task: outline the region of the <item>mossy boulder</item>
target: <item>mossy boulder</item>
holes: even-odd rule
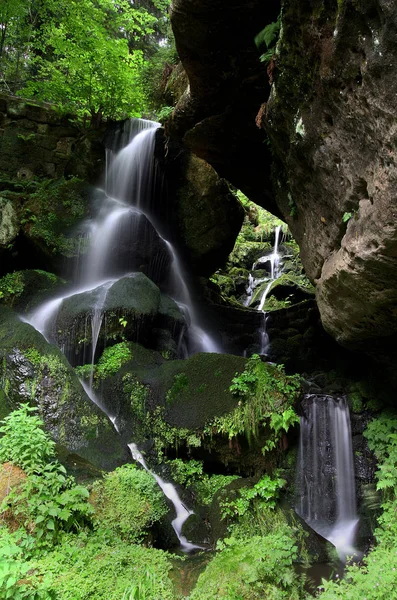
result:
[[[37,269],[31,270],[17,271],[6,275],[0,279],[0,304],[3,304],[20,312],[27,312],[38,305],[62,286],[66,282],[52,273]]]
[[[78,454],[101,468],[109,469],[125,462],[128,455],[108,418],[93,404],[84,391],[77,377],[64,356],[58,348],[48,343],[41,334],[30,325],[21,321],[10,309],[4,307],[0,309],[0,344],[1,384],[2,394],[0,411],[3,417],[23,402],[38,406],[39,412],[45,423],[46,429],[57,443],[72,453]]]
[[[233,378],[237,372],[242,372],[246,362],[244,358],[228,355],[201,353],[185,360],[165,360],[160,353],[148,350],[137,344],[127,344],[132,357],[123,363],[115,373],[108,372],[104,377],[100,376],[100,359],[95,373],[94,386],[105,402],[109,404],[109,408],[117,417],[117,423],[121,429],[131,427],[143,436],[155,433],[151,426],[177,428],[192,431],[202,428],[206,422],[233,409],[236,405],[236,400],[229,390]],[[146,411],[151,411],[161,407],[161,413],[151,425],[145,424]]]
[[[275,279],[268,290],[266,297],[266,301],[263,307],[265,312],[283,307],[282,302],[286,307],[308,299],[314,297],[314,288],[304,276],[297,276],[291,273],[283,273],[279,278]],[[256,288],[250,303],[250,307],[258,306],[265,291],[269,284],[270,280],[268,279]]]
[[[167,330],[172,340],[177,340],[181,330],[185,323],[184,317],[175,302],[169,297],[161,294],[160,289],[147,277],[142,273],[133,273],[112,284],[108,283],[88,291],[76,294],[65,299],[62,303],[53,327],[52,336],[58,345],[66,348],[72,362],[76,354],[82,355],[92,343],[92,329],[89,325],[95,314],[102,314],[106,327],[102,327],[99,333],[98,348],[104,348],[109,341],[121,341],[125,339],[136,341],[152,348],[159,344],[154,333],[159,329]],[[170,342],[168,338],[165,349],[169,349]]]
[[[152,393],[152,397],[162,402],[165,407],[164,420],[172,426],[181,428],[196,429],[204,426],[204,424],[216,416],[220,416],[232,410],[237,404],[236,398],[229,390],[233,377],[244,370],[246,360],[242,357],[220,354],[200,353],[186,360],[166,362],[159,367],[156,373],[156,379],[150,382]]]

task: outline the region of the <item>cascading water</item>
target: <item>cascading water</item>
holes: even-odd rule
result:
[[[117,154],[108,151],[106,158],[106,190],[102,194],[102,202],[96,218],[86,223],[83,237],[88,238],[88,250],[78,267],[78,280],[74,287],[65,294],[42,305],[26,320],[50,341],[57,316],[65,300],[90,292],[91,302],[91,335],[90,361],[92,365],[90,381],[81,383],[90,399],[104,411],[117,429],[116,418],[95,393],[92,386],[95,357],[104,314],[104,303],[113,286],[123,278],[130,277],[144,265],[146,275],[172,297],[185,316],[186,326],[180,337],[180,353],[183,358],[196,352],[220,352],[219,348],[200,322],[198,313],[184,275],[180,260],[174,247],[159,231],[161,227],[152,213],[151,204],[154,183],[154,151],[156,131],[159,125],[150,121],[133,120],[121,135],[121,144],[126,146]],[[129,445],[133,457],[154,477],[166,496],[173,502],[177,515],[173,526],[183,550],[188,551],[200,548],[189,542],[181,533],[182,525],[191,513],[182,503],[173,485],[164,481],[148,469],[142,456],[134,443]],[[151,248],[150,258],[146,251]]]
[[[182,356],[190,355],[196,352],[220,352],[220,349],[200,322],[197,309],[192,298],[175,248],[159,233],[160,225],[156,223],[150,209],[154,176],[153,158],[156,130],[159,125],[150,121],[133,120],[125,135],[133,136],[128,145],[115,156],[108,152],[107,158],[106,191],[96,220],[87,223],[84,235],[90,239],[87,254],[82,258],[78,285],[63,296],[49,301],[34,312],[27,320],[31,324],[48,338],[53,323],[63,301],[71,296],[103,287],[98,292],[99,296],[105,296],[113,283],[132,272],[139,270],[142,263],[147,263],[147,275],[157,284],[164,287],[182,309],[186,317],[186,340],[181,342]],[[102,318],[98,302],[93,308],[93,332],[91,353],[94,358],[99,331],[94,322],[100,323]],[[156,252],[149,262],[144,250],[154,244],[156,239]]]
[[[346,560],[346,556],[355,554],[354,540],[358,522],[356,506],[354,470],[349,409],[345,398],[336,398],[329,396],[307,395],[302,404],[304,413],[301,419],[298,465],[296,511],[312,529],[330,541],[336,548],[341,560]]]
[[[280,256],[278,251],[281,227],[280,225],[275,228],[275,241],[272,253],[265,255],[257,260],[252,267],[252,272],[254,272],[260,264],[264,264],[270,261],[270,277],[261,297],[257,310],[262,312],[263,316],[262,321],[262,325],[260,331],[260,355],[267,355],[269,348],[269,338],[266,327],[266,313],[263,309],[268,294],[275,280],[280,276],[282,271],[281,269]],[[248,284],[246,292],[247,297],[244,303],[247,307],[250,303],[256,287],[267,280],[264,279],[255,280],[252,274],[250,272],[248,280]]]
[[[136,444],[132,443],[128,445],[131,452],[132,457],[143,466],[143,467],[156,481],[166,497],[171,501],[174,506],[176,514],[176,518],[172,522],[172,526],[179,541],[182,550],[188,552],[195,550],[203,549],[203,547],[190,543],[182,533],[182,528],[188,517],[194,513],[185,507],[180,498],[174,486],[170,483],[166,482],[155,473],[148,468],[144,459]]]

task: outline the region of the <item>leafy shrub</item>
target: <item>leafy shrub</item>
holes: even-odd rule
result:
[[[37,412],[37,408],[23,404],[4,419],[0,431],[3,435],[0,439],[0,462],[11,462],[15,465],[20,467],[28,474],[42,470],[48,461],[53,460],[55,456],[55,444],[43,430],[43,421],[33,413]]]
[[[249,539],[226,538],[220,546],[222,549],[209,564],[206,569],[200,576],[195,588],[190,596],[190,600],[216,600],[220,599],[247,600],[261,599],[276,600],[282,599],[295,600],[301,597],[301,586],[293,567],[293,561],[297,555],[297,550],[285,527],[276,533],[265,536],[255,536]]]
[[[148,473],[131,464],[126,464],[112,472],[105,475],[103,479],[94,483],[92,489],[92,501],[95,507],[97,527],[106,528],[114,534],[121,537],[125,540],[132,541],[140,540],[146,534],[149,527],[167,513],[167,507],[162,492],[152,476]]]
[[[220,417],[216,417],[206,428],[206,432],[210,434],[214,432],[228,435],[230,439],[244,433],[248,439],[258,436],[260,426],[266,426],[269,431],[269,439],[263,451],[275,448],[277,440],[295,423],[300,421],[292,407],[300,392],[301,386],[301,380],[298,375],[286,376],[282,365],[273,366],[262,362],[258,355],[253,355],[247,362],[245,370],[234,378],[230,388],[231,392],[240,399],[237,408],[232,412]]]
[[[241,516],[245,515],[252,506],[253,500],[259,500],[259,507],[275,509],[280,489],[285,485],[286,481],[280,477],[272,478],[265,474],[253,487],[246,487],[239,490],[237,499],[231,501],[229,500],[221,501],[222,518],[228,517]]]
[[[27,596],[32,600],[50,597],[57,600],[131,600],[174,600],[173,586],[168,574],[171,566],[166,553],[155,549],[126,544],[122,541],[95,533],[82,533],[78,535],[64,534],[61,545],[38,560],[29,562],[30,572],[38,583],[42,581],[37,588],[43,596]],[[50,596],[45,596],[46,591]]]
[[[88,521],[93,509],[87,502],[89,494],[87,489],[79,485],[75,485],[73,478],[67,476],[65,468],[55,459],[55,444],[42,429],[43,423],[40,418],[33,414],[37,409],[22,404],[18,409],[5,418],[0,431],[4,435],[0,440],[0,460],[10,462],[23,469],[28,476],[3,499],[0,510],[3,514],[10,514],[30,532],[36,540],[37,546],[52,544],[57,542],[61,531],[72,531]]]
[[[167,462],[171,469],[172,477],[176,482],[185,487],[189,487],[195,496],[198,503],[202,505],[208,505],[212,502],[213,498],[218,491],[239,477],[238,476],[217,474],[209,475],[203,472],[203,463],[195,460],[184,461],[180,459],[174,459]]]

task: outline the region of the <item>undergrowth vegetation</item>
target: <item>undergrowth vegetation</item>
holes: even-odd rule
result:
[[[162,494],[149,474],[131,465],[125,465],[93,484],[91,491],[74,481],[55,457],[55,446],[43,429],[43,423],[30,406],[22,405],[6,418],[0,430],[0,460],[4,463],[0,470],[0,491],[2,502],[0,508],[0,598],[14,600],[84,600],[91,598],[98,600],[118,600],[122,598],[140,600],[176,599],[168,572],[171,566],[164,552],[132,543],[145,538],[151,524],[163,516],[167,510]]]
[[[238,405],[234,411],[223,416],[214,418],[207,426],[205,431],[209,434],[217,433],[227,435],[230,439],[244,433],[249,441],[258,437],[260,428],[265,428],[267,432],[267,439],[262,449],[263,453],[276,448],[282,437],[294,424],[299,422],[299,418],[295,412],[293,406],[300,393],[301,387],[301,379],[299,375],[286,375],[282,365],[271,365],[262,362],[258,355],[253,355],[247,362],[245,370],[234,378],[230,390],[239,400]]]

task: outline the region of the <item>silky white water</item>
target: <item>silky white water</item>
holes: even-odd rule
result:
[[[259,332],[260,336],[260,355],[267,355],[269,350],[269,337],[267,333],[266,322],[266,313],[263,309],[269,292],[275,280],[280,276],[282,271],[281,268],[280,256],[278,251],[279,245],[281,226],[277,226],[275,229],[275,240],[272,252],[259,258],[252,266],[251,272],[254,272],[258,267],[258,265],[264,264],[270,262],[270,279],[266,278],[254,279],[252,273],[249,274],[248,283],[246,290],[246,299],[244,303],[245,306],[249,306],[256,288],[268,279],[268,282],[261,297],[257,310],[263,313],[262,324]]]
[[[299,515],[317,532],[332,543],[336,548],[341,560],[356,553],[354,546],[355,535],[359,521],[357,516],[353,456],[349,409],[345,398],[336,398],[329,396],[307,395],[303,403],[304,414],[301,419],[298,466],[297,491],[298,495],[296,509]]]
[[[203,547],[190,543],[182,533],[183,525],[189,517],[190,515],[194,514],[192,510],[187,509],[181,500],[173,484],[166,482],[154,472],[148,468],[144,459],[136,444],[130,443],[128,446],[131,452],[133,459],[140,463],[142,466],[156,481],[166,497],[171,501],[175,509],[176,515],[175,519],[172,522],[172,526],[179,541],[182,550],[186,552],[203,549]]]

